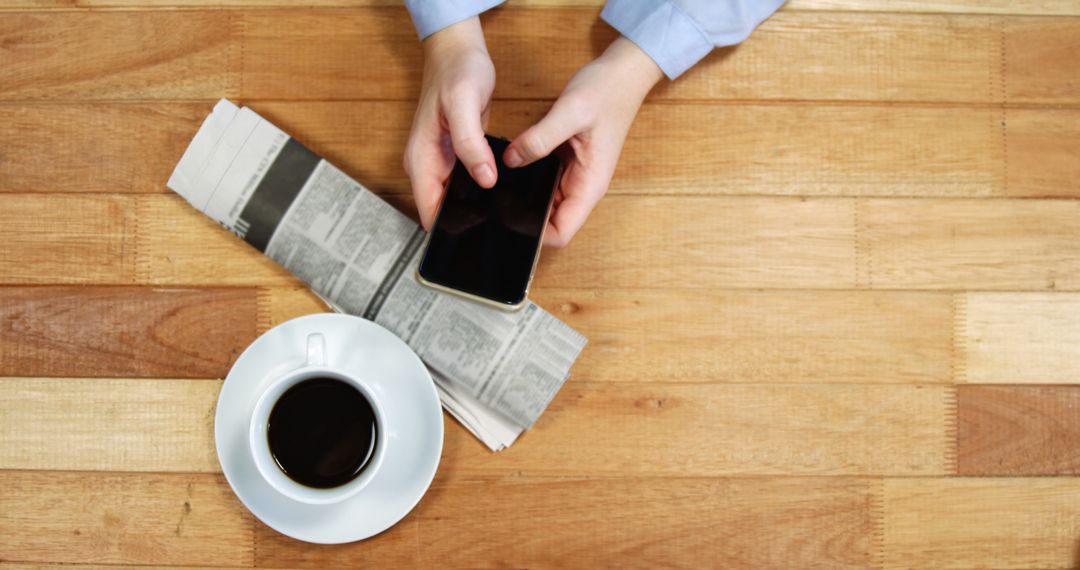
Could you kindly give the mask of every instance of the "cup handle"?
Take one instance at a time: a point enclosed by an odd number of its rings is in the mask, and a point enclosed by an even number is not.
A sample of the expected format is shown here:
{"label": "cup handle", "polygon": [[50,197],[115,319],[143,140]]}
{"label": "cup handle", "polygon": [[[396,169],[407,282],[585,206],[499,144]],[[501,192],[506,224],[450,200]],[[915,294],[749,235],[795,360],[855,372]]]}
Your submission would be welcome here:
{"label": "cup handle", "polygon": [[315,367],[324,366],[326,361],[326,353],[324,336],[320,333],[313,333],[308,335],[307,340],[307,349],[306,366]]}

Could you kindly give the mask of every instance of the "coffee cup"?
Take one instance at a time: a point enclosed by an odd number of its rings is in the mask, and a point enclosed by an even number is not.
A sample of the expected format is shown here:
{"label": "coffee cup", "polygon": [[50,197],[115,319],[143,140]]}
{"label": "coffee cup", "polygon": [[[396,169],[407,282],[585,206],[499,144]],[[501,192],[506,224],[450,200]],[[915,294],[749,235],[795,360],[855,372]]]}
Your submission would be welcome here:
{"label": "coffee cup", "polygon": [[322,332],[307,335],[306,361],[302,366],[267,382],[251,416],[249,430],[249,448],[258,471],[264,480],[279,493],[301,503],[323,505],[341,502],[361,491],[378,472],[386,452],[383,412],[373,391],[361,377],[327,365],[326,343]]}

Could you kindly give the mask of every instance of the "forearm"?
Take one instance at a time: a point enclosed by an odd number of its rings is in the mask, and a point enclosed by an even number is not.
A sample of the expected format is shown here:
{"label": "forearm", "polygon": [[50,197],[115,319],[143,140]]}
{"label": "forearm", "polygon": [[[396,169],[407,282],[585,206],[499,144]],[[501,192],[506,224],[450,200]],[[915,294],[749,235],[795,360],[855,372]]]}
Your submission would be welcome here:
{"label": "forearm", "polygon": [[610,63],[615,71],[614,75],[622,82],[620,88],[629,89],[642,100],[654,86],[664,77],[664,73],[657,63],[645,52],[630,40],[620,35],[605,51],[599,59]]}

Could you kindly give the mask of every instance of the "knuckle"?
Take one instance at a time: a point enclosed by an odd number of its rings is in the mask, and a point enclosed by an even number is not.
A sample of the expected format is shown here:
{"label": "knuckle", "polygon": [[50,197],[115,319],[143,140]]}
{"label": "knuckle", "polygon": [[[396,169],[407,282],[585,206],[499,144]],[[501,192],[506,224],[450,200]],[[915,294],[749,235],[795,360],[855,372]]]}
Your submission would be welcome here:
{"label": "knuckle", "polygon": [[560,106],[560,112],[564,114],[569,120],[578,125],[590,123],[595,115],[594,106],[585,98],[575,95],[567,95],[559,100]]}
{"label": "knuckle", "polygon": [[526,134],[521,141],[521,149],[528,158],[538,158],[547,154],[545,143],[542,136],[537,132],[533,131]]}

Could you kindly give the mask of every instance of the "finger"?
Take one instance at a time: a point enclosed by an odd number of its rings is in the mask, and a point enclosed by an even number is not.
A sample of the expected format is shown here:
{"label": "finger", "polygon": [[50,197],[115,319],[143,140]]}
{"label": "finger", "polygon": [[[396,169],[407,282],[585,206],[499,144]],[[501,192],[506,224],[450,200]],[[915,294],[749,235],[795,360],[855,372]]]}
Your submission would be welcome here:
{"label": "finger", "polygon": [[490,188],[494,186],[497,178],[493,153],[484,135],[482,124],[483,107],[478,97],[471,95],[460,95],[454,97],[445,108],[445,112],[455,154],[465,166],[475,181],[483,187]]}
{"label": "finger", "polygon": [[421,222],[425,229],[430,229],[433,223],[444,193],[444,183],[453,166],[454,156],[446,137],[435,134],[415,132],[406,146],[404,162]]}
{"label": "finger", "polygon": [[562,199],[554,209],[545,232],[544,241],[545,245],[556,247],[562,247],[566,246],[583,225],[590,214],[607,190],[607,181],[595,176],[574,172],[568,172],[569,176],[564,179],[568,185],[566,190],[561,193]]}
{"label": "finger", "polygon": [[549,155],[562,144],[583,130],[588,122],[586,114],[577,105],[559,99],[545,117],[517,137],[506,150],[503,158],[506,165],[512,167],[524,166]]}

